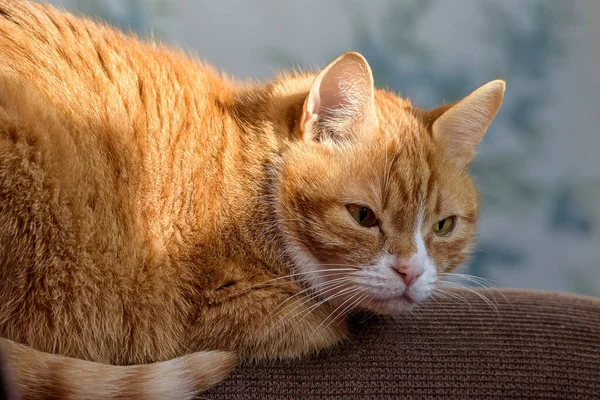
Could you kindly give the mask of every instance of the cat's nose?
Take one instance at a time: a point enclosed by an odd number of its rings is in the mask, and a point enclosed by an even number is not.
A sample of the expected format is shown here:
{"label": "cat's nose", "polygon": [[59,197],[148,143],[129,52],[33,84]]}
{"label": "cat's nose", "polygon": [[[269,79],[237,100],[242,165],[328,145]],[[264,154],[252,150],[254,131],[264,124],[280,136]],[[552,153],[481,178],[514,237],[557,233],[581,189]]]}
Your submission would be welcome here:
{"label": "cat's nose", "polygon": [[412,264],[399,263],[394,268],[399,274],[407,287],[411,286],[423,273],[424,271],[423,267]]}

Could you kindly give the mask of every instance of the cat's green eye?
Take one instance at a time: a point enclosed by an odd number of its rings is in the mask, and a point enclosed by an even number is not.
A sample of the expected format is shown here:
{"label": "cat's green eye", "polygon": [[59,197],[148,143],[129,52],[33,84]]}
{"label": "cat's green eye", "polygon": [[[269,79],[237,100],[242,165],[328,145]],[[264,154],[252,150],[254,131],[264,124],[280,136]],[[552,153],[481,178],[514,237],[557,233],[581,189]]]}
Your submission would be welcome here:
{"label": "cat's green eye", "polygon": [[365,206],[357,205],[347,205],[347,209],[356,222],[362,226],[367,228],[372,227],[378,225],[378,221],[376,216],[374,212],[369,208]]}
{"label": "cat's green eye", "polygon": [[435,235],[440,236],[445,236],[449,234],[454,230],[456,223],[456,216],[450,216],[439,221],[435,223],[432,227],[432,231]]}

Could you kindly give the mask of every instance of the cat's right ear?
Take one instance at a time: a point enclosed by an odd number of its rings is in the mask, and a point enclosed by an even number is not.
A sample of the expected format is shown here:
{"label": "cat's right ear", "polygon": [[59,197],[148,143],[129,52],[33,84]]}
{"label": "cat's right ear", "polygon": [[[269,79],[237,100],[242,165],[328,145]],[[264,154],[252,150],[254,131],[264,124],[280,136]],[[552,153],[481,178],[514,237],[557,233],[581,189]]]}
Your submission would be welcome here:
{"label": "cat's right ear", "polygon": [[446,156],[461,165],[467,166],[473,159],[475,155],[475,149],[502,105],[505,88],[505,82],[501,80],[495,80],[484,85],[460,101],[454,104],[440,107],[430,112],[430,117],[435,119],[431,128],[435,140],[441,145]]}
{"label": "cat's right ear", "polygon": [[377,126],[377,120],[374,99],[374,82],[370,67],[363,56],[354,52],[349,52],[340,56],[327,66],[315,79],[304,103],[300,127],[304,141],[315,141],[328,140],[341,141],[354,138],[371,131]]}

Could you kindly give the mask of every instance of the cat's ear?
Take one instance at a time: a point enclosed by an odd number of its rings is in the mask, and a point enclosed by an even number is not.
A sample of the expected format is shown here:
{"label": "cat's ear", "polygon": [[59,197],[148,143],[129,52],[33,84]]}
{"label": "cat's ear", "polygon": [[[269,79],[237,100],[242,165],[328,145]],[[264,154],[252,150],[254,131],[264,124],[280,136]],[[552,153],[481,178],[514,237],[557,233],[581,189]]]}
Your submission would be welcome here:
{"label": "cat's ear", "polygon": [[370,67],[363,56],[354,52],[349,52],[340,56],[327,66],[315,79],[304,103],[300,127],[304,140],[308,141],[332,139],[336,141],[348,139],[367,133],[374,129],[377,124],[377,119],[374,100],[374,82]]}
{"label": "cat's ear", "polygon": [[505,89],[505,82],[501,80],[495,80],[484,85],[460,101],[450,106],[443,106],[431,112],[440,116],[433,121],[432,132],[434,138],[443,148],[447,157],[450,157],[459,163],[466,166],[473,160],[476,148],[501,106]]}

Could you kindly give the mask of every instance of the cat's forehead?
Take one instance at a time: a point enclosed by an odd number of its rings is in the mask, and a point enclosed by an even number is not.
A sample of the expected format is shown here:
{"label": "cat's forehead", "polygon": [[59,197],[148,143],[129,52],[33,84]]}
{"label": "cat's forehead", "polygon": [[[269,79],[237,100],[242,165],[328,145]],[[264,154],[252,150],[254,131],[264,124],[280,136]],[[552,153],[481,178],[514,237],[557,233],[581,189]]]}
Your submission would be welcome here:
{"label": "cat's forehead", "polygon": [[382,149],[379,155],[379,165],[381,200],[381,209],[399,226],[412,232],[416,227],[417,220],[436,215],[461,211],[468,212],[476,206],[476,197],[464,170],[458,167],[449,160],[445,159],[425,128],[408,130],[388,141],[387,149]]}
{"label": "cat's forehead", "polygon": [[[374,204],[379,211],[390,215],[390,219],[408,229],[412,229],[419,212],[424,212],[430,201],[430,196],[434,194],[437,179],[435,153],[429,142],[419,137],[423,133],[416,130],[410,131],[405,127],[403,132],[396,130],[381,130],[376,145],[369,147],[369,151],[361,152],[359,148],[347,164],[350,181],[356,181],[359,190],[354,197],[366,199],[369,204]],[[392,126],[402,129],[402,122]],[[356,180],[357,176],[363,179]]]}
{"label": "cat's forehead", "polygon": [[401,107],[394,110],[388,109],[379,120],[379,144],[372,157],[378,176],[381,209],[390,214],[392,220],[407,228],[413,229],[419,215],[427,212],[438,200],[439,181],[449,172],[441,173],[442,166],[430,133],[427,128],[410,108]]}
{"label": "cat's forehead", "polygon": [[388,101],[381,102],[379,109],[377,133],[366,138],[362,145],[351,146],[346,166],[353,176],[363,176],[362,183],[370,187],[375,180],[386,198],[389,191],[396,197],[400,196],[406,204],[410,201],[423,201],[423,192],[427,185],[427,181],[434,163],[433,157],[435,149],[427,128],[420,120],[411,107],[405,107],[408,103],[393,97]]}
{"label": "cat's forehead", "polygon": [[375,95],[375,102],[377,113],[378,124],[380,129],[389,133],[393,133],[400,134],[406,132],[414,132],[422,129],[423,125],[410,100],[400,97],[393,93],[383,90],[376,90]]}
{"label": "cat's forehead", "polygon": [[419,213],[423,213],[434,189],[436,175],[429,156],[426,149],[423,149],[415,142],[409,144],[404,143],[395,153],[387,156],[392,158],[383,174],[387,177],[384,183],[384,198],[383,208],[393,214],[393,219],[400,222],[413,224]]}

